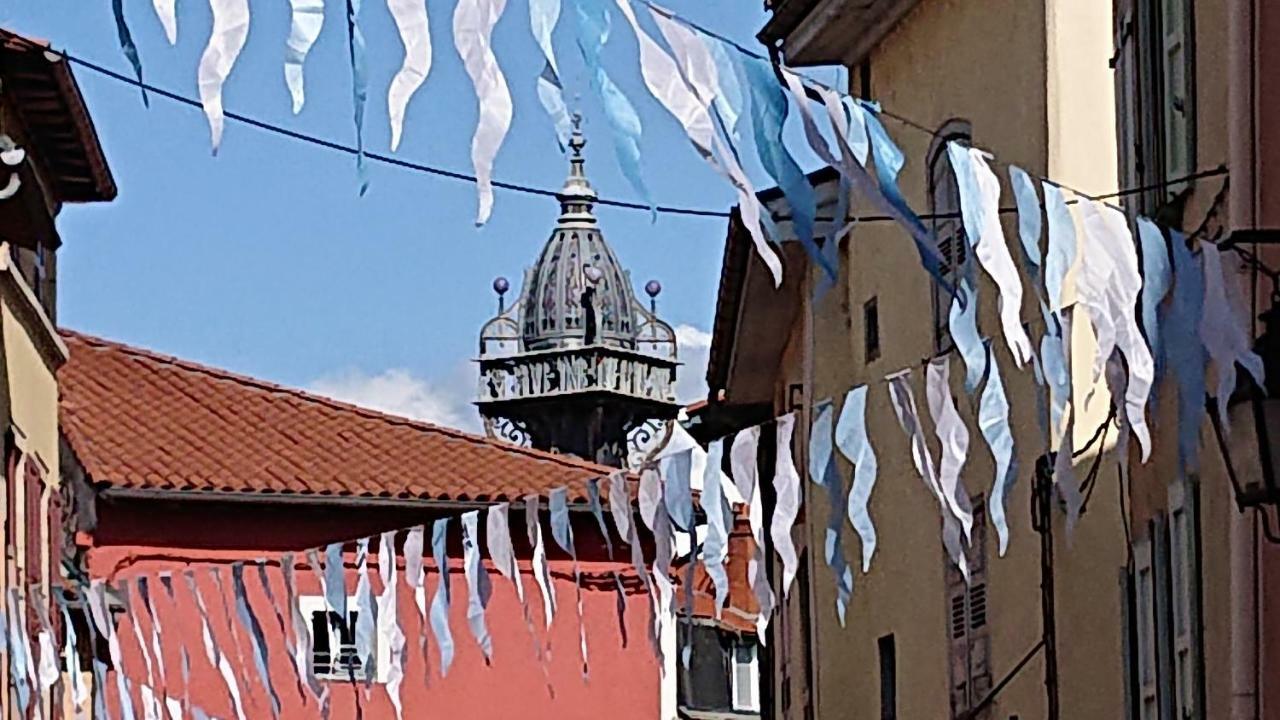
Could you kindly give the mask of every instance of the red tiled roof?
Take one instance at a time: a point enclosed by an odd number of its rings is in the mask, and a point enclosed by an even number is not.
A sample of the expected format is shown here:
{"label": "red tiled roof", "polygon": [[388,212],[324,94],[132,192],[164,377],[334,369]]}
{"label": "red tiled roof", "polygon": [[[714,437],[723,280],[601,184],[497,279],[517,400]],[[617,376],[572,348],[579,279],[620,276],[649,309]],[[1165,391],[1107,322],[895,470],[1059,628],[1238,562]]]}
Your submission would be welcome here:
{"label": "red tiled roof", "polygon": [[611,473],[612,469],[573,458],[515,446],[460,431],[368,410],[311,394],[94,337],[63,331],[71,358],[59,371],[61,429],[92,482],[130,489],[463,501],[517,500],[527,493],[545,494],[555,487],[568,486],[573,500],[585,502],[585,481]]}

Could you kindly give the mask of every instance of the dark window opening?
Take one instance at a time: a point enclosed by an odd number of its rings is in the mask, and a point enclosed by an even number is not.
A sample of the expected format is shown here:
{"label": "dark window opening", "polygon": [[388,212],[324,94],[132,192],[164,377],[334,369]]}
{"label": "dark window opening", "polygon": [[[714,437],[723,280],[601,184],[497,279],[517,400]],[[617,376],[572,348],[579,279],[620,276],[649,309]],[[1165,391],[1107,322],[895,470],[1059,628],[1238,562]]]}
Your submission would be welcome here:
{"label": "dark window opening", "polygon": [[896,646],[894,634],[889,634],[879,638],[877,643],[878,647],[880,684],[880,720],[897,720],[896,697]]}
{"label": "dark window opening", "polygon": [[880,339],[877,298],[873,297],[864,304],[864,338],[865,362],[870,363],[880,357]]}

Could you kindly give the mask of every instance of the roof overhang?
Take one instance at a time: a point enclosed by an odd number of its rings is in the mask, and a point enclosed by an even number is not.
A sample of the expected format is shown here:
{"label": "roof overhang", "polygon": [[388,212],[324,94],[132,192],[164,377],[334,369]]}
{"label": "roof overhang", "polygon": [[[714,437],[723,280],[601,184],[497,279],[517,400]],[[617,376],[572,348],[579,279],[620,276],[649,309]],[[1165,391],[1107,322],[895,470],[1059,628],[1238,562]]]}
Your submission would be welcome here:
{"label": "roof overhang", "polygon": [[53,181],[55,195],[60,202],[108,201],[115,198],[117,190],[83,98],[67,61],[62,56],[49,51],[47,42],[30,39],[0,28],[0,76],[5,92],[13,98],[15,107],[35,147],[28,148],[30,155],[46,166]]}
{"label": "roof overhang", "polygon": [[[755,251],[750,236],[736,209],[730,217],[708,362],[707,379],[713,406],[722,414],[728,408],[739,408],[744,419],[758,417],[760,408],[773,406],[777,371],[792,330],[803,307],[810,269],[808,257],[796,237],[787,200],[777,188],[758,194],[774,220],[783,241],[779,248],[784,268],[782,286],[775,288],[768,269]],[[824,168],[808,175],[819,199],[815,235],[820,237],[830,232],[839,185],[837,173],[830,167]],[[721,415],[716,422],[723,423],[729,420]]]}
{"label": "roof overhang", "polygon": [[787,63],[792,66],[839,64],[849,66],[861,63],[871,52],[917,4],[920,0],[779,0],[774,4],[772,16],[757,37],[769,47],[780,43]]}
{"label": "roof overhang", "polygon": [[69,358],[68,350],[32,289],[27,284],[18,268],[14,264],[8,243],[0,243],[0,297],[23,325],[46,365],[53,372]]}

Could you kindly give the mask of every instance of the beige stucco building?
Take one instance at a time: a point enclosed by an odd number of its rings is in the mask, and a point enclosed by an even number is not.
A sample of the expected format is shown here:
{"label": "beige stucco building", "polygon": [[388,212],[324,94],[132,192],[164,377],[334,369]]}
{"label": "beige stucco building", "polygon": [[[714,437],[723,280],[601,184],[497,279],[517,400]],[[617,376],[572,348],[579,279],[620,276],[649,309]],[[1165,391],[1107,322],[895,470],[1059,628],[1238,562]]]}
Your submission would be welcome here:
{"label": "beige stucco building", "polygon": [[[979,328],[992,339],[1009,398],[1019,473],[1006,504],[1012,532],[1008,552],[999,558],[994,529],[976,532],[968,555],[976,580],[966,589],[942,552],[937,504],[912,466],[910,446],[894,415],[884,377],[909,367],[921,417],[926,417],[923,362],[949,349],[935,289],[905,231],[890,222],[861,223],[839,243],[841,275],[834,291],[812,300],[817,274],[795,242],[785,246],[786,280],[776,292],[736,217],[730,223],[707,380],[723,414],[758,416],[800,410],[796,449],[803,458],[813,403],[831,397],[839,405],[850,386],[868,384],[867,421],[880,473],[871,504],[880,543],[869,574],[857,574],[846,628],[837,621],[834,584],[821,553],[828,509],[823,489],[805,481],[805,512],[795,534],[806,548],[796,588],[771,627],[764,716],[782,718],[1050,718],[1047,695],[1057,694],[1060,718],[1280,717],[1280,698],[1260,699],[1254,715],[1229,715],[1233,694],[1277,691],[1256,680],[1275,668],[1277,588],[1276,550],[1263,541],[1254,514],[1240,514],[1210,422],[1203,423],[1201,473],[1179,480],[1176,429],[1177,388],[1166,380],[1148,412],[1155,434],[1153,458],[1145,465],[1116,451],[1116,427],[1090,446],[1107,413],[1106,390],[1080,411],[1075,424],[1076,474],[1083,479],[1097,466],[1085,512],[1069,536],[1060,503],[1054,503],[1050,562],[1030,513],[1036,462],[1049,448],[1037,418],[1039,392],[1029,369],[1017,371],[1000,332],[995,285],[980,271]],[[1239,188],[1232,146],[1231,68],[1255,63],[1229,59],[1229,21],[1245,3],[1126,0],[992,0],[985,2],[889,0],[776,0],[761,36],[792,66],[844,64],[852,94],[874,100],[920,127],[884,119],[907,159],[899,179],[905,198],[920,213],[954,213],[958,208],[944,141],[959,139],[995,153],[1005,208],[1013,205],[1005,162],[1092,196],[1157,184],[1225,165],[1232,172],[1229,191],[1221,174],[1123,195],[1126,207],[1185,230],[1195,241],[1221,241],[1235,232],[1280,227],[1272,216],[1235,209],[1239,193],[1272,201],[1265,191]],[[953,391],[972,438],[962,480],[976,505],[990,494],[995,469],[976,422],[977,399],[961,389],[959,358],[952,358]],[[1257,439],[1236,431],[1231,455],[1242,478],[1258,477]],[[833,214],[836,174],[818,171],[819,218]],[[1093,358],[1095,345],[1087,323],[1077,321],[1071,344],[1075,358]],[[1050,577],[1055,647],[1044,648],[1042,581]],[[1262,310],[1269,301],[1267,280],[1249,272],[1237,275]],[[1022,318],[1039,338],[1036,298],[1025,276]],[[1087,362],[1074,363],[1075,398],[1091,392]],[[956,237],[959,219],[928,220],[938,238]],[[789,215],[780,193],[763,194],[777,219]],[[845,525],[845,557],[859,558],[858,540]],[[1233,409],[1237,429],[1250,426],[1247,404]],[[1016,214],[1004,215],[1005,236],[1016,245]],[[1255,654],[1241,634],[1255,620]],[[1265,179],[1265,153],[1257,152],[1257,176]],[[1280,262],[1263,247],[1258,253],[1275,269]],[[852,215],[868,207],[855,196]]]}
{"label": "beige stucco building", "polygon": [[[0,425],[2,431],[6,488],[1,501],[4,523],[4,609],[10,634],[21,616],[33,641],[42,627],[38,605],[51,619],[56,634],[59,624],[52,594],[59,592],[63,539],[56,370],[67,360],[67,349],[55,330],[56,296],[56,252],[61,242],[53,222],[64,203],[111,200],[116,189],[71,71],[61,59],[45,53],[45,45],[0,30],[0,80],[5,91],[0,101],[0,134],[11,142],[3,148],[0,184],[9,192],[0,202]],[[11,667],[6,662],[0,670],[0,679],[8,689],[0,703],[0,715],[21,718]],[[39,698],[40,717],[51,717],[56,700],[47,691]]]}

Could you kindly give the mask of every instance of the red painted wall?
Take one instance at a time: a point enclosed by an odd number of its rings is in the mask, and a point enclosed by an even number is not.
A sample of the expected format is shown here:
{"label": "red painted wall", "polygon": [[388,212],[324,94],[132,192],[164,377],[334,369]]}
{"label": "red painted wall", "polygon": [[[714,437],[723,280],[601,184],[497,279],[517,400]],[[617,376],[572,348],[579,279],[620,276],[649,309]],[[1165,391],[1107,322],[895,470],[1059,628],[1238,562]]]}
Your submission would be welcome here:
{"label": "red painted wall", "polygon": [[[540,603],[523,541],[516,546],[539,643],[550,642],[551,652],[543,674],[513,586],[484,561],[494,589],[486,616],[494,647],[493,664],[487,667],[466,623],[467,590],[462,568],[459,520],[450,523],[451,626],[456,654],[448,676],[442,679],[434,634],[428,636],[430,678],[417,644],[423,628],[411,591],[403,581],[403,561],[397,546],[400,624],[408,639],[402,693],[406,717],[595,719],[654,718],[659,714],[660,672],[648,639],[649,604],[628,563],[609,561],[594,519],[587,513],[574,513],[574,528],[583,568],[583,621],[587,632],[590,678],[582,679],[574,582],[570,559],[555,548],[544,512],[542,527],[549,554],[558,607],[548,638],[542,627]],[[421,511],[224,504],[196,501],[179,504],[134,500],[98,503],[98,525],[86,558],[90,576],[108,580],[173,572],[176,597],[172,603],[154,578],[151,593],[161,625],[167,694],[179,698],[189,691],[191,702],[217,718],[234,717],[224,682],[205,657],[195,605],[180,574],[194,567],[219,647],[233,662],[249,718],[270,718],[269,696],[258,680],[247,630],[238,625],[239,645],[234,641],[228,620],[235,617],[229,563],[265,557],[277,561],[281,553],[426,521],[428,546],[432,516]],[[279,625],[253,566],[245,570],[249,601],[267,638],[271,678],[286,718],[320,718],[318,705],[305,690],[300,693]],[[396,717],[384,686],[375,683],[370,691],[344,683],[329,683],[333,718],[356,718],[357,706],[368,720]],[[118,623],[127,674],[135,686],[147,682],[145,665],[127,617]],[[628,588],[625,624],[629,644],[623,648],[610,572],[620,571]],[[312,569],[300,565],[295,571],[300,594],[321,594]],[[282,603],[285,594],[278,562],[268,564],[272,596]],[[191,659],[190,688],[183,688],[179,670],[182,645]],[[220,596],[209,572],[210,563],[221,563],[226,597]],[[354,547],[348,545],[347,594],[355,595]],[[513,509],[510,522],[517,541],[524,539],[524,515]],[[427,564],[428,604],[441,576],[430,560]],[[135,602],[134,616],[149,643],[151,628]],[[369,570],[375,594],[382,589],[372,551]],[[115,700],[114,679],[108,681],[108,694]],[[287,609],[282,607],[286,627],[290,627]]]}

